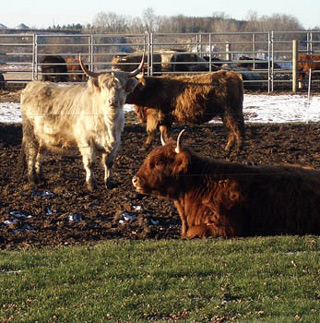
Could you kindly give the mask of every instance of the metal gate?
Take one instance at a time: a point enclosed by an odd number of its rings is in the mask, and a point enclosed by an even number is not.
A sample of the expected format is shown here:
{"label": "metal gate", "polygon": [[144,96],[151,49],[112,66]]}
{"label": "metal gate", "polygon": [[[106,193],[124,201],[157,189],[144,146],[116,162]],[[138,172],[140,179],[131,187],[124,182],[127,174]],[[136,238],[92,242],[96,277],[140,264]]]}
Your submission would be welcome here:
{"label": "metal gate", "polygon": [[[20,34],[7,32],[0,35],[0,71],[7,86],[17,84],[22,86],[32,80],[42,80],[45,76],[43,59],[47,56],[60,56],[64,59],[71,58],[76,59],[81,52],[83,59],[92,71],[101,71],[112,68],[112,57],[119,55],[129,55],[134,52],[146,50],[147,56],[147,75],[156,75],[161,73],[157,65],[164,63],[154,60],[154,54],[160,51],[178,51],[182,53],[193,53],[206,60],[208,68],[202,72],[210,72],[216,66],[241,72],[244,77],[245,88],[262,89],[271,92],[275,90],[292,90],[292,86],[295,76],[293,68],[294,62],[293,40],[298,40],[298,53],[320,53],[320,31],[282,32],[272,31],[268,32],[202,33],[175,34],[157,33],[131,34],[77,34],[45,32],[33,32]],[[315,89],[319,84],[319,70],[313,70],[312,83]],[[169,70],[165,73],[183,73]],[[70,72],[56,74],[65,74],[69,78]],[[52,63],[58,66],[65,63]],[[82,74],[78,70],[75,74]],[[78,63],[67,63],[73,65]],[[168,64],[173,64],[169,60]]]}

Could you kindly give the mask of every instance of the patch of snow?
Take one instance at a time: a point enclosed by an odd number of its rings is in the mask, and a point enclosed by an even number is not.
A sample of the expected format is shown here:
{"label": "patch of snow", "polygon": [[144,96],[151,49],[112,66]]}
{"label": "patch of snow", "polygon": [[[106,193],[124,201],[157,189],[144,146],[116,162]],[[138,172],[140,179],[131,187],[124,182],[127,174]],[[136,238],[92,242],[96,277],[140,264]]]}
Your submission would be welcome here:
{"label": "patch of snow", "polygon": [[23,219],[30,218],[33,216],[29,215],[26,215],[22,213],[19,211],[10,211],[12,212],[8,213],[16,218]]}
{"label": "patch of snow", "polygon": [[0,122],[7,123],[19,123],[22,121],[20,108],[20,104],[18,103],[12,103],[9,102],[5,103],[0,103]]}
{"label": "patch of snow", "polygon": [[159,225],[159,221],[157,220],[155,220],[151,218],[150,220],[151,224],[156,226]]}
{"label": "patch of snow", "polygon": [[3,222],[4,224],[9,226],[13,224],[18,222],[18,219],[15,219],[11,220],[6,220]]}
{"label": "patch of snow", "polygon": [[32,193],[32,197],[36,196],[45,197],[49,197],[54,196],[54,193],[46,191],[44,192],[37,191]]}
{"label": "patch of snow", "polygon": [[315,122],[320,121],[320,96],[314,96],[309,99],[304,95],[278,95],[274,96],[270,95],[253,95],[249,94],[244,96],[244,114],[247,118],[245,120],[251,123],[275,123],[298,122]]}
{"label": "patch of snow", "polygon": [[15,229],[11,231],[15,234],[26,231],[26,230],[31,232],[35,232],[36,231],[31,225],[27,224],[26,224],[22,227],[24,228]]}
{"label": "patch of snow", "polygon": [[69,222],[76,222],[74,223],[78,222],[81,222],[83,220],[81,216],[77,214],[71,214],[73,215],[69,215],[68,218]]}
{"label": "patch of snow", "polygon": [[[320,121],[320,96],[311,96],[310,101],[306,95],[298,94],[273,95],[263,94],[244,94],[244,111],[245,121],[251,123],[275,123],[298,122],[316,122]],[[20,104],[7,102],[8,103],[0,103],[0,122],[9,123],[16,123],[21,122]],[[134,111],[134,107],[130,104],[126,104],[124,107],[124,113]]]}
{"label": "patch of snow", "polygon": [[47,206],[45,214],[47,216],[49,216],[53,214],[53,210],[52,212]]}
{"label": "patch of snow", "polygon": [[134,211],[138,212],[142,210],[142,207],[140,206],[132,206],[133,211]]}
{"label": "patch of snow", "polygon": [[131,215],[130,213],[126,212],[125,211],[122,215],[123,219],[126,221],[132,220],[136,219],[136,215]]}

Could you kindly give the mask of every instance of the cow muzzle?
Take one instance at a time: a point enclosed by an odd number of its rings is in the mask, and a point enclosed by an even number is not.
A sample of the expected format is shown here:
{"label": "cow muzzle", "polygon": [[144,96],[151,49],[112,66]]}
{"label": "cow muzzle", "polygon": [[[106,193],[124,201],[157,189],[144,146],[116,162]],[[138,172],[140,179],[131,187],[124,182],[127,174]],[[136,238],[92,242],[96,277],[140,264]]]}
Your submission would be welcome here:
{"label": "cow muzzle", "polygon": [[119,105],[119,104],[118,100],[114,98],[109,98],[111,99],[107,99],[106,103],[109,107],[113,108],[117,108]]}
{"label": "cow muzzle", "polygon": [[140,181],[139,178],[136,176],[135,175],[132,179],[132,183],[135,188],[137,189],[141,186],[139,185]]}

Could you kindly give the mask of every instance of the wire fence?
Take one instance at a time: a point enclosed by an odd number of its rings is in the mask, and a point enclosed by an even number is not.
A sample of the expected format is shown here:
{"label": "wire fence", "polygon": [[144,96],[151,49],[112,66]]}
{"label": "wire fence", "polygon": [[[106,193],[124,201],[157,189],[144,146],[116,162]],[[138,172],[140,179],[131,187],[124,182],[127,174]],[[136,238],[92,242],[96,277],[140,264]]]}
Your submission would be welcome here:
{"label": "wire fence", "polygon": [[[139,61],[142,51],[146,51],[146,71],[148,75],[210,72],[223,68],[237,71],[243,75],[245,87],[249,89],[259,89],[271,92],[277,90],[293,90],[298,77],[304,85],[301,90],[307,91],[307,83],[310,77],[298,68],[300,63],[299,58],[302,54],[313,54],[311,85],[312,89],[319,89],[320,69],[320,59],[316,55],[320,54],[320,31],[282,32],[275,31],[265,32],[174,33],[114,34],[81,34],[37,32],[16,33],[8,32],[0,34],[0,86],[15,85],[22,85],[32,80],[77,81],[83,81],[84,77],[78,63],[78,55],[81,54],[89,69],[96,72],[117,67],[123,69],[134,69]],[[295,50],[294,40],[297,45]]]}

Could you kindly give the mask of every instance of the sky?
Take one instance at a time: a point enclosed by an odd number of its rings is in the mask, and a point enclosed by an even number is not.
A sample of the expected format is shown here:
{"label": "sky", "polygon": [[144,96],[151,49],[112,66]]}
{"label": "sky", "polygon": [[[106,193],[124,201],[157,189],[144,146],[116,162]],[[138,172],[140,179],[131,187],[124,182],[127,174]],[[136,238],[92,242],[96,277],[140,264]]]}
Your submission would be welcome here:
{"label": "sky", "polygon": [[6,4],[1,6],[0,17],[0,23],[11,29],[22,23],[26,24],[29,28],[46,28],[53,25],[64,25],[78,23],[85,25],[92,24],[96,15],[101,12],[107,13],[112,12],[121,15],[136,17],[142,17],[144,11],[149,8],[153,9],[154,14],[158,16],[173,16],[181,14],[187,16],[196,16],[198,17],[211,16],[215,13],[222,13],[231,18],[246,20],[249,13],[255,12],[259,17],[264,16],[270,16],[274,14],[283,14],[292,16],[298,20],[304,28],[311,29],[320,25],[320,0],[314,0],[295,1],[281,0],[270,0],[266,1],[250,0],[243,1],[235,0],[213,1],[215,0],[203,0],[199,2],[182,0],[163,0],[159,1],[149,0],[130,0],[110,1],[92,0],[88,1],[74,0],[56,0],[52,1],[40,0],[8,0]]}

